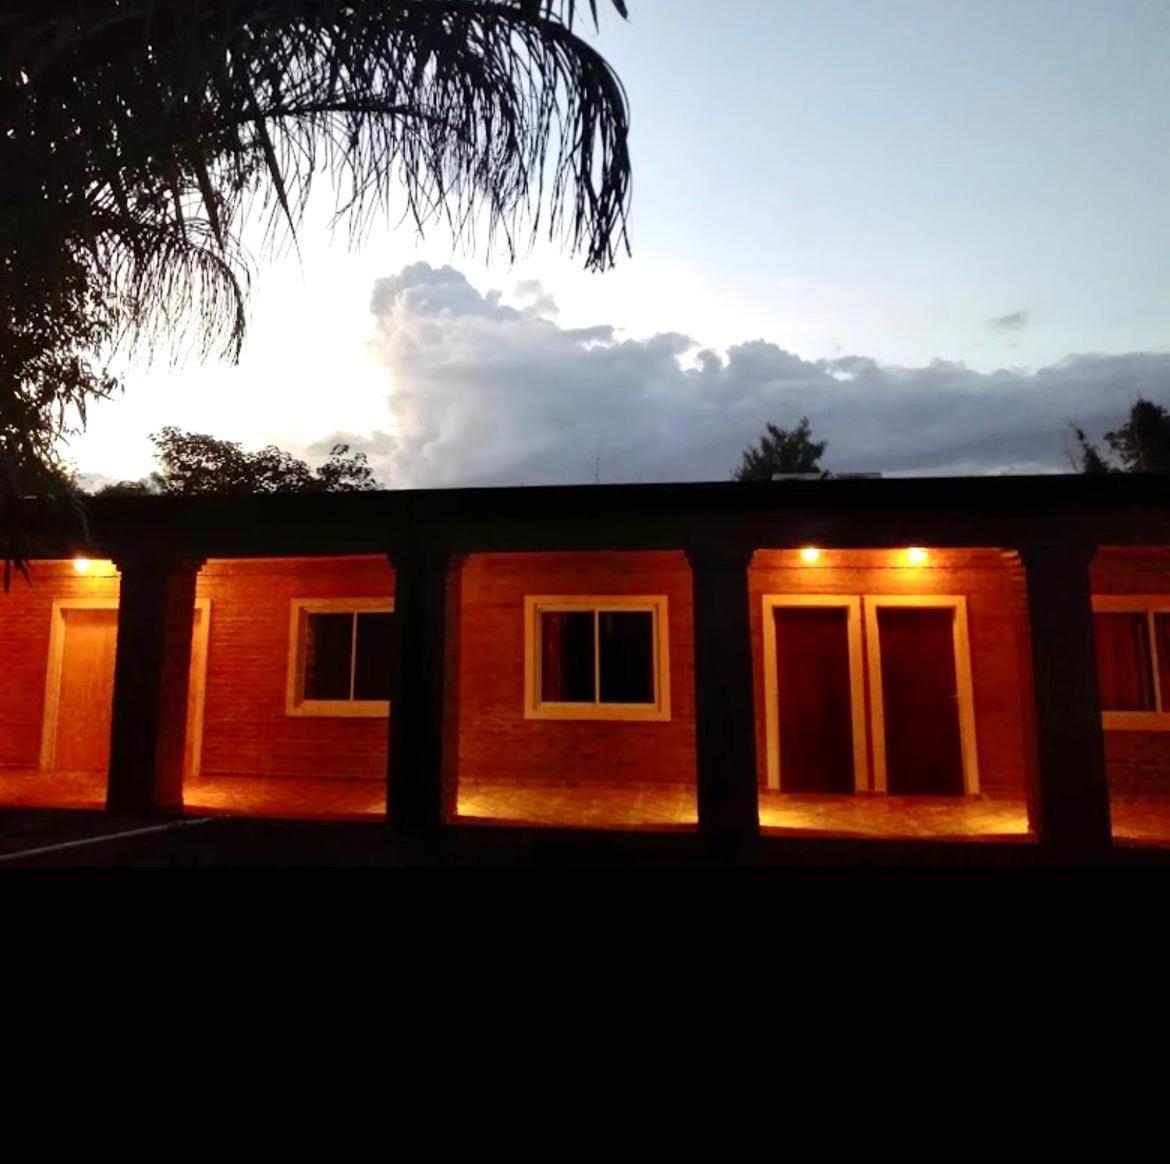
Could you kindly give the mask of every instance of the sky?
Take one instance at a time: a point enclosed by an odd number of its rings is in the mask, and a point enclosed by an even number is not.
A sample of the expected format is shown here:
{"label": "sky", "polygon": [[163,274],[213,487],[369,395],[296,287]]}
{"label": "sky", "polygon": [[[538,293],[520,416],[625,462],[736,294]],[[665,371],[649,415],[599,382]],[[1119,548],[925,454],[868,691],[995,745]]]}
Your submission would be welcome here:
{"label": "sky", "polygon": [[1170,3],[1158,0],[630,0],[628,23],[605,11],[593,40],[622,76],[632,108],[632,255],[602,274],[543,240],[509,264],[506,254],[454,249],[449,235],[379,225],[355,251],[325,230],[326,201],[313,204],[296,253],[265,258],[252,291],[250,335],[239,365],[125,366],[125,395],[91,410],[88,430],[65,450],[81,471],[120,480],[152,469],[149,433],[166,424],[317,458],[339,438],[364,451],[386,487],[725,479],[767,421],[789,426],[807,413],[832,469],[927,474],[1067,471],[1070,421],[1097,435],[1116,424],[1139,393],[1170,404]]}

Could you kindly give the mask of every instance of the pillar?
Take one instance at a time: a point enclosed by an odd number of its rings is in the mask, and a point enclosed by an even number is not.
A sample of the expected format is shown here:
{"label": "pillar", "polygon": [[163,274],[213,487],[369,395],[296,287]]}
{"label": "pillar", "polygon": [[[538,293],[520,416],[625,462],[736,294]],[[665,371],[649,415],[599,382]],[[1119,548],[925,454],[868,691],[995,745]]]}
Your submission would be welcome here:
{"label": "pillar", "polygon": [[1020,552],[1026,573],[1032,652],[1038,757],[1033,824],[1043,845],[1066,856],[1089,856],[1104,851],[1110,843],[1110,817],[1101,714],[1098,693],[1091,594],[1090,567],[1095,547],[1081,541],[1053,539],[1021,545]]}
{"label": "pillar", "polygon": [[692,571],[695,662],[696,733],[699,831],[719,846],[732,848],[757,835],[759,827],[752,661],[747,570],[752,551],[746,546],[704,538],[692,543],[686,550]]}
{"label": "pillar", "polygon": [[444,663],[446,651],[448,549],[425,537],[413,537],[394,549],[390,556],[395,572],[395,647],[392,668],[387,783],[387,813],[389,829],[402,839],[426,839],[435,836],[442,822],[444,737]]}
{"label": "pillar", "polygon": [[144,815],[156,808],[181,808],[195,586],[200,561],[142,554],[116,559],[121,574],[115,666],[107,804],[111,811]]}

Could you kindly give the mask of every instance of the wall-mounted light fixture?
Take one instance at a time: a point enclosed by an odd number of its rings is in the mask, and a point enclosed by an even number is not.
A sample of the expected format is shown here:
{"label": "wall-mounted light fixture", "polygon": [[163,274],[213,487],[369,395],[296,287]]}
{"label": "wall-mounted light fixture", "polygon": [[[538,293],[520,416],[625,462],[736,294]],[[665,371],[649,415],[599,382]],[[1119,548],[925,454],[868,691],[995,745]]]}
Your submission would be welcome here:
{"label": "wall-mounted light fixture", "polygon": [[907,548],[906,555],[907,561],[912,565],[921,565],[928,561],[929,556],[928,552],[925,548],[916,546]]}
{"label": "wall-mounted light fixture", "polygon": [[800,551],[800,557],[803,562],[807,564],[815,564],[819,559],[821,555],[820,548],[813,546],[805,546]]}
{"label": "wall-mounted light fixture", "polygon": [[89,573],[91,565],[91,561],[86,557],[78,555],[73,558],[73,567],[77,574],[81,575],[85,575]]}

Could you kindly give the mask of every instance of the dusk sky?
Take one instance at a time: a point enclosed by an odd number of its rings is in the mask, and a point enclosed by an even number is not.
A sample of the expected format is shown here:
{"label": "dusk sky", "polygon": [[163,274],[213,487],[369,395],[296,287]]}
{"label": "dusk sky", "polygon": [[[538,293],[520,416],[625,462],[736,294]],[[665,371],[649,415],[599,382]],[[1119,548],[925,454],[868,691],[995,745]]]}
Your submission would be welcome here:
{"label": "dusk sky", "polygon": [[262,261],[252,297],[251,333],[240,365],[129,366],[125,396],[92,410],[89,431],[66,450],[81,470],[121,480],[151,470],[150,432],[166,424],[316,456],[341,437],[366,451],[385,486],[574,482],[619,481],[726,478],[767,420],[789,425],[807,413],[834,469],[922,473],[1064,471],[1070,420],[1097,434],[1119,422],[1137,394],[1170,403],[1170,5],[1161,0],[735,0],[630,0],[630,22],[605,11],[597,41],[627,86],[632,111],[633,255],[601,275],[543,241],[510,265],[505,254],[456,252],[444,231],[376,228],[355,252],[326,233],[327,196],[311,208],[297,255]]}

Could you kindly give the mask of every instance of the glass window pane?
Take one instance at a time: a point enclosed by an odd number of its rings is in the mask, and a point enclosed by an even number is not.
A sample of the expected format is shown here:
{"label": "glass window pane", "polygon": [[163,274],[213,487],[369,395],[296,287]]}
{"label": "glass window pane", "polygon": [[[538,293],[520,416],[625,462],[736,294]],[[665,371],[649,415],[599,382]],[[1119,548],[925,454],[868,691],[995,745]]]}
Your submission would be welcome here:
{"label": "glass window pane", "polygon": [[357,615],[356,652],[354,679],[354,698],[358,700],[388,700],[390,696],[390,685],[394,632],[394,615],[389,612],[362,612]]}
{"label": "glass window pane", "polygon": [[540,636],[541,698],[542,702],[594,702],[594,615],[592,611],[547,611],[541,613]]}
{"label": "glass window pane", "polygon": [[599,614],[600,700],[604,703],[654,703],[654,682],[653,615],[650,611],[604,611]]}
{"label": "glass window pane", "polygon": [[1100,703],[1103,711],[1139,711],[1154,710],[1153,676],[1147,617],[1142,612],[1098,613],[1094,617]]}
{"label": "glass window pane", "polygon": [[350,695],[350,670],[354,614],[350,613],[307,614],[304,673],[304,698],[308,700],[348,700]]}

